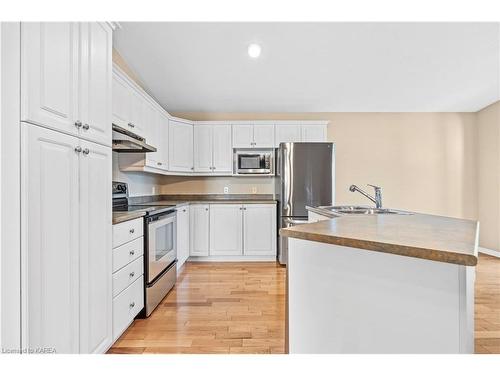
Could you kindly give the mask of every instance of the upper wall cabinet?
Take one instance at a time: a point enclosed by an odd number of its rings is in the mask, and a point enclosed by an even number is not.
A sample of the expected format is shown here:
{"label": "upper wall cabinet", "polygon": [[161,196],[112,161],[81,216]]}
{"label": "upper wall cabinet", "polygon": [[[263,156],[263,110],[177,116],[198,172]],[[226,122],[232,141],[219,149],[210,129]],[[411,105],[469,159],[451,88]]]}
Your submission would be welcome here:
{"label": "upper wall cabinet", "polygon": [[326,125],[301,125],[301,136],[302,142],[327,142],[327,129]]}
{"label": "upper wall cabinet", "polygon": [[169,168],[170,171],[186,172],[191,172],[194,170],[193,161],[193,124],[189,122],[184,122],[172,119],[170,119],[169,122]]}
{"label": "upper wall cabinet", "polygon": [[194,127],[194,171],[199,172],[223,174],[232,174],[232,157],[231,134],[231,125],[226,124],[212,125],[199,124]]}
{"label": "upper wall cabinet", "polygon": [[302,142],[301,135],[301,126],[297,124],[288,125],[280,124],[281,125],[276,125],[275,129],[276,143],[276,147],[279,147],[279,143],[294,142]]}
{"label": "upper wall cabinet", "polygon": [[261,124],[257,125],[247,124],[238,124],[232,126],[233,138],[232,144],[233,148],[270,148],[274,147],[274,125],[270,124]]}
{"label": "upper wall cabinet", "polygon": [[21,31],[22,56],[21,61],[22,66],[21,79],[22,83],[21,120],[57,130],[107,145],[111,144],[111,129],[108,111],[111,97],[111,47],[112,30],[106,23],[95,23],[47,22],[45,23],[23,23]]}
{"label": "upper wall cabinet", "polygon": [[150,143],[151,136],[148,131],[149,120],[151,115],[151,103],[137,87],[121,72],[117,69],[113,69],[113,76],[112,117],[113,123],[138,135],[145,138]]}

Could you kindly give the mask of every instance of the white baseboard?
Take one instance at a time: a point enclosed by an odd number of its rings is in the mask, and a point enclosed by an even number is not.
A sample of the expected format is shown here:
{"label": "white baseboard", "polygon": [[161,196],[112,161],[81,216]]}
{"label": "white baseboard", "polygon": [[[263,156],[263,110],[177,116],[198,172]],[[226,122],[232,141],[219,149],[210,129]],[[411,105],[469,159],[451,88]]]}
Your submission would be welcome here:
{"label": "white baseboard", "polygon": [[198,262],[265,262],[276,261],[276,255],[266,256],[256,256],[243,255],[239,256],[190,256],[187,261]]}
{"label": "white baseboard", "polygon": [[478,247],[478,251],[481,253],[496,257],[500,258],[500,251],[498,251],[482,247]]}

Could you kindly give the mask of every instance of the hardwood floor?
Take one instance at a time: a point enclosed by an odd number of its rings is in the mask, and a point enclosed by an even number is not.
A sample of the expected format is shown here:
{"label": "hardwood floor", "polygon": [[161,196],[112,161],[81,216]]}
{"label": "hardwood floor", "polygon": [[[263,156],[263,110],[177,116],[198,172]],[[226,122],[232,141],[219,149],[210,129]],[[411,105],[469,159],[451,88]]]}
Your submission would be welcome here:
{"label": "hardwood floor", "polygon": [[496,258],[488,255],[480,254],[478,265],[476,271],[475,300],[475,353],[491,353],[500,354],[500,258]]}
{"label": "hardwood floor", "polygon": [[111,353],[276,353],[284,353],[285,317],[285,277],[286,269],[274,262],[244,263],[206,263],[188,262],[182,269],[175,287],[148,319],[135,321],[109,351]]}
{"label": "hardwood floor", "polygon": [[[286,270],[275,263],[198,263],[188,262],[181,271],[176,286],[147,320],[136,320],[108,352],[110,353],[284,353],[285,319],[285,278]],[[476,353],[500,353],[500,259],[481,254],[477,268],[475,305]]]}

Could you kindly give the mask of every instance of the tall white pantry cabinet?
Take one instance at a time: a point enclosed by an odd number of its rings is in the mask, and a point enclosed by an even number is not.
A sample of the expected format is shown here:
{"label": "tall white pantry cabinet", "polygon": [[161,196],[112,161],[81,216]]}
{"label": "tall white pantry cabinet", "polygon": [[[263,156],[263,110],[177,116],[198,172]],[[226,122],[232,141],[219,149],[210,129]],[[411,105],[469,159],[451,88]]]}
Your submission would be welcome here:
{"label": "tall white pantry cabinet", "polygon": [[103,353],[112,345],[112,238],[111,197],[110,193],[112,166],[111,131],[112,28],[108,23],[21,23],[21,207],[23,220],[21,224],[22,305],[21,348],[28,351],[48,350],[60,353]]}

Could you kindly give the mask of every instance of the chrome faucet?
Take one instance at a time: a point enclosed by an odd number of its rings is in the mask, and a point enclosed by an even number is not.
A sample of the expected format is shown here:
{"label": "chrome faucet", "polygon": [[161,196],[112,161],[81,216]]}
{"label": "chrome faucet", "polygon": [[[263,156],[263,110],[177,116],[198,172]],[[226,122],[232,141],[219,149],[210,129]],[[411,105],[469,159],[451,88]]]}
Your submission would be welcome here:
{"label": "chrome faucet", "polygon": [[353,192],[357,191],[375,203],[377,209],[378,208],[382,208],[382,198],[381,187],[376,186],[374,185],[368,184],[368,186],[370,186],[374,188],[375,192],[375,197],[374,197],[362,190],[358,187],[355,185],[351,185],[349,189],[352,193]]}

